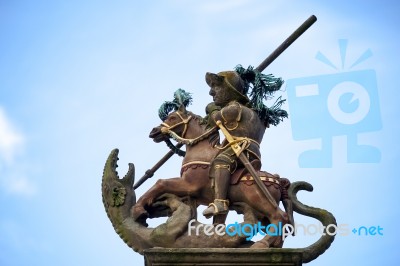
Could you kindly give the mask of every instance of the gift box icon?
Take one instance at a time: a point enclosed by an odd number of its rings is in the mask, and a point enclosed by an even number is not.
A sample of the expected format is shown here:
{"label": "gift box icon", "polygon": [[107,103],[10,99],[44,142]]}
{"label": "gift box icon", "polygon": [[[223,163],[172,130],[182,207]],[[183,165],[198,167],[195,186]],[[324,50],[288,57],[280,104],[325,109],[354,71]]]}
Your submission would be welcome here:
{"label": "gift box icon", "polygon": [[[371,69],[353,71],[291,79],[286,82],[286,87],[288,98],[293,140],[302,140],[321,139],[321,149],[311,149],[299,154],[299,167],[332,167],[332,137],[345,135],[347,139],[347,163],[380,163],[381,155],[379,149],[370,145],[362,145],[358,143],[358,134],[377,131],[382,128],[378,95],[376,72]],[[343,44],[347,45],[347,40],[338,40],[343,51]],[[322,61],[328,62],[327,59],[318,54]],[[366,52],[362,57],[366,58]]]}

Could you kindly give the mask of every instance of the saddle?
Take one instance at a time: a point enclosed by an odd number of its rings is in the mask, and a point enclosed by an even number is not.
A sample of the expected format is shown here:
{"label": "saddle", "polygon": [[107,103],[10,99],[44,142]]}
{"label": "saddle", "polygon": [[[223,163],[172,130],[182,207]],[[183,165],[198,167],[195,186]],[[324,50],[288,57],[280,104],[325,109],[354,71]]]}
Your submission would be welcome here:
{"label": "saddle", "polygon": [[[276,174],[272,174],[265,171],[260,170],[261,166],[261,162],[258,160],[253,160],[251,163],[253,167],[256,171],[261,180],[264,184],[264,185],[268,187],[272,185],[276,189],[280,189],[281,184],[280,183],[280,176]],[[231,179],[231,185],[235,185],[241,182],[249,186],[254,185],[255,181],[252,175],[248,172],[246,168],[242,167],[244,168],[239,168],[232,174]]]}

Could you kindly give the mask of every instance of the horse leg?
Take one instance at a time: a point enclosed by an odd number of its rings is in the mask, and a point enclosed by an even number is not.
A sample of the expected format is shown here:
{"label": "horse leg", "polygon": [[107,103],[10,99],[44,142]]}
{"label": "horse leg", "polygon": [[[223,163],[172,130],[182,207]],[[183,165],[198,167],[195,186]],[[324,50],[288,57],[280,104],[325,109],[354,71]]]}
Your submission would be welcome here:
{"label": "horse leg", "polygon": [[[282,247],[283,243],[282,237],[279,231],[281,225],[282,227],[289,222],[287,214],[280,209],[279,206],[275,208],[267,199],[260,189],[253,185],[252,186],[248,186],[243,183],[239,183],[238,185],[232,187],[233,189],[231,194],[235,199],[235,201],[241,201],[246,203],[256,210],[260,217],[262,217],[261,220],[267,219],[269,220],[268,229],[265,237],[251,246],[253,248],[261,248],[278,247]],[[272,185],[267,188],[275,200],[278,205],[281,196],[280,190],[273,187]]]}
{"label": "horse leg", "polygon": [[228,213],[224,214],[219,214],[214,216],[213,219],[213,224],[225,224],[226,219],[228,215]]}
{"label": "horse leg", "polygon": [[146,208],[152,204],[154,200],[163,194],[168,193],[173,194],[180,197],[185,196],[195,196],[200,190],[200,186],[194,182],[189,182],[182,178],[172,178],[170,179],[160,179],[141,197],[139,199],[136,204],[132,207],[131,211],[132,215],[135,220],[148,218],[148,214]]}
{"label": "horse leg", "polygon": [[281,248],[284,242],[282,237],[284,225],[288,223],[289,221],[287,214],[278,207],[274,213],[270,214],[265,217],[269,220],[268,224],[266,220],[264,223],[265,229],[265,237],[252,245],[251,248]]}

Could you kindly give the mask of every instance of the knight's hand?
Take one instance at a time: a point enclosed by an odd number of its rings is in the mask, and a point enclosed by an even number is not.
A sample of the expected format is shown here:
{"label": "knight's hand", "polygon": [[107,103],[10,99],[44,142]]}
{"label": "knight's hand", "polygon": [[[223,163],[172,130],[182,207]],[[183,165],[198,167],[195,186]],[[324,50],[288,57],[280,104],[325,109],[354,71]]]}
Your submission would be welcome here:
{"label": "knight's hand", "polygon": [[217,111],[221,110],[221,107],[220,107],[214,104],[216,103],[212,102],[207,105],[205,110],[207,115],[211,114],[215,111]]}
{"label": "knight's hand", "polygon": [[210,136],[209,138],[209,142],[213,148],[214,147],[217,145],[220,145],[220,139],[219,134],[214,134]]}

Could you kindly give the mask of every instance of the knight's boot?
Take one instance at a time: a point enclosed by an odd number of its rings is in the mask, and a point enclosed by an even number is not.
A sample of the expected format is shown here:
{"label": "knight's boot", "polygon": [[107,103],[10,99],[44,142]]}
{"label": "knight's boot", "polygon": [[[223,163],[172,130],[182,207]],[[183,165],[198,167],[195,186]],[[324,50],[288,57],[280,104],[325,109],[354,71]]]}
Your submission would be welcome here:
{"label": "knight's boot", "polygon": [[229,188],[230,178],[231,175],[228,168],[219,168],[215,170],[215,198],[213,203],[210,203],[208,208],[203,211],[203,215],[207,218],[209,218],[212,216],[223,214],[227,214],[229,210],[229,202],[226,198],[228,189]]}

